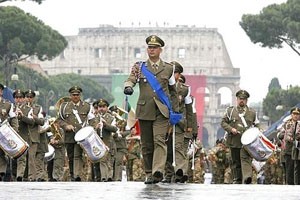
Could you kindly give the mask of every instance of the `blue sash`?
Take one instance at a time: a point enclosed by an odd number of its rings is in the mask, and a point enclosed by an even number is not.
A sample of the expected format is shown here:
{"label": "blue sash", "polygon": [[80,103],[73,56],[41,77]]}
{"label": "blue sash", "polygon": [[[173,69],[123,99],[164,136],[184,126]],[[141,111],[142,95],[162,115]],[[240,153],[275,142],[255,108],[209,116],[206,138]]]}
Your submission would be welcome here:
{"label": "blue sash", "polygon": [[141,66],[141,70],[147,79],[151,87],[156,93],[162,103],[168,107],[169,111],[169,119],[171,124],[174,125],[178,123],[181,119],[182,118],[182,114],[181,113],[177,113],[172,110],[172,107],[168,97],[167,97],[162,88],[160,84],[157,80],[155,76],[148,70],[145,62],[142,62]]}

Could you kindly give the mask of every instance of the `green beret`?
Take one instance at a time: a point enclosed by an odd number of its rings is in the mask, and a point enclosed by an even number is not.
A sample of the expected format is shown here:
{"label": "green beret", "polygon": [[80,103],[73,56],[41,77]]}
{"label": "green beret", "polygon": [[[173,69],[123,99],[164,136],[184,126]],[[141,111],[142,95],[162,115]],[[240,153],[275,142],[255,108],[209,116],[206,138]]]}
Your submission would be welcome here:
{"label": "green beret", "polygon": [[175,71],[173,72],[178,73],[183,73],[183,68],[181,64],[175,61],[172,61],[171,64],[175,66]]}
{"label": "green beret", "polygon": [[79,86],[74,86],[69,89],[69,93],[74,94],[79,94],[83,91],[82,90]]}
{"label": "green beret", "polygon": [[148,46],[156,46],[163,47],[164,45],[164,41],[162,39],[155,35],[152,35],[146,38],[146,42]]}
{"label": "green beret", "polygon": [[300,108],[296,107],[293,107],[290,112],[292,115],[292,113],[295,114],[300,114]]}
{"label": "green beret", "polygon": [[236,93],[236,97],[244,99],[246,99],[250,97],[250,94],[245,90],[240,90]]}
{"label": "green beret", "polygon": [[24,95],[25,93],[25,97],[35,97],[36,95],[34,91],[32,90],[29,90],[25,91]]}

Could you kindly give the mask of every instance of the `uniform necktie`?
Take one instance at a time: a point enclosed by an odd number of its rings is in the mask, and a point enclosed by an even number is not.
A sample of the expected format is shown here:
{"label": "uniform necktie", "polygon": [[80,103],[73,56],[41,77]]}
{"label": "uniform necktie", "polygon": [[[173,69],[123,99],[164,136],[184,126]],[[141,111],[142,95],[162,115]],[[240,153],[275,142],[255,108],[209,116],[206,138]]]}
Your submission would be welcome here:
{"label": "uniform necktie", "polygon": [[152,67],[154,72],[156,72],[158,68],[158,65],[157,64],[153,64]]}

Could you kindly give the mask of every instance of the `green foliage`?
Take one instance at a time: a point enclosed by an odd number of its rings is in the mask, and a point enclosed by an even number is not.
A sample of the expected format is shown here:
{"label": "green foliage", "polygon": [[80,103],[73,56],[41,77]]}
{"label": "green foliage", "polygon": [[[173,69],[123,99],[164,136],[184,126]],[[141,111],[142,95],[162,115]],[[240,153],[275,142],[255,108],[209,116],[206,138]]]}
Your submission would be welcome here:
{"label": "green foliage", "polygon": [[271,91],[273,89],[281,89],[281,86],[279,82],[278,78],[273,78],[271,81],[271,82],[268,87],[268,91]]}
{"label": "green foliage", "polygon": [[[273,88],[273,89],[269,91],[266,97],[263,101],[263,111],[264,115],[269,116],[271,123],[275,122],[276,121],[287,111],[288,111],[297,104],[300,103],[300,87],[298,86],[294,87],[290,86],[287,90],[277,88]],[[279,107],[278,108],[279,104],[284,109],[278,109]]]}
{"label": "green foliage", "polygon": [[[29,89],[36,91],[39,91],[39,95],[37,99],[39,104],[43,106],[44,110],[48,111],[50,105],[54,105],[60,98],[65,96],[69,96],[68,89],[75,85],[80,86],[83,90],[82,99],[88,101],[93,101],[100,98],[104,98],[108,100],[106,101],[113,102],[114,100],[112,94],[105,88],[93,80],[87,77],[82,76],[75,74],[64,74],[47,77],[43,76],[37,72],[33,70],[26,67],[20,66],[9,66],[17,68],[17,73],[19,77],[18,81],[14,82],[9,78],[8,85],[10,88],[14,88],[14,86],[18,89],[25,91]],[[3,67],[3,62],[0,61],[0,76],[1,80],[4,80]],[[50,99],[52,92],[54,97]]]}
{"label": "green foliage", "polygon": [[25,12],[17,7],[11,6],[3,7],[3,5],[0,9],[0,55],[3,60],[7,60],[9,62],[15,59],[10,55],[16,54],[19,60],[25,59],[27,57],[32,56],[36,56],[41,60],[51,60],[57,56],[66,48],[67,44],[67,40],[61,35],[50,27],[46,25],[40,20],[30,14]]}
{"label": "green foliage", "polygon": [[284,42],[288,45],[300,56],[299,48],[300,46],[300,15],[299,17],[300,9],[300,0],[288,0],[287,3],[277,4],[273,4],[266,7],[257,15],[246,14],[242,16],[242,20],[240,23],[240,25],[249,37],[252,42],[261,44],[262,47],[277,48],[282,48]]}

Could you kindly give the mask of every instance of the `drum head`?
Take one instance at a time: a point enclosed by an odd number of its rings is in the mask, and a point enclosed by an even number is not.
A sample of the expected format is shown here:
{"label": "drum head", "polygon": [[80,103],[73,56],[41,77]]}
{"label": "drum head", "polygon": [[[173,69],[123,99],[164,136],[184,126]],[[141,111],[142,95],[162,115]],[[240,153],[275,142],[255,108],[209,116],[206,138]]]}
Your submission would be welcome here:
{"label": "drum head", "polygon": [[259,134],[259,129],[257,128],[251,128],[247,130],[243,133],[243,134],[241,138],[241,142],[243,145],[247,145],[250,144],[258,138]]}
{"label": "drum head", "polygon": [[78,142],[83,140],[87,138],[88,136],[94,132],[94,128],[90,126],[86,126],[88,127],[85,127],[79,130],[76,134],[74,138],[76,142],[77,141]]}

